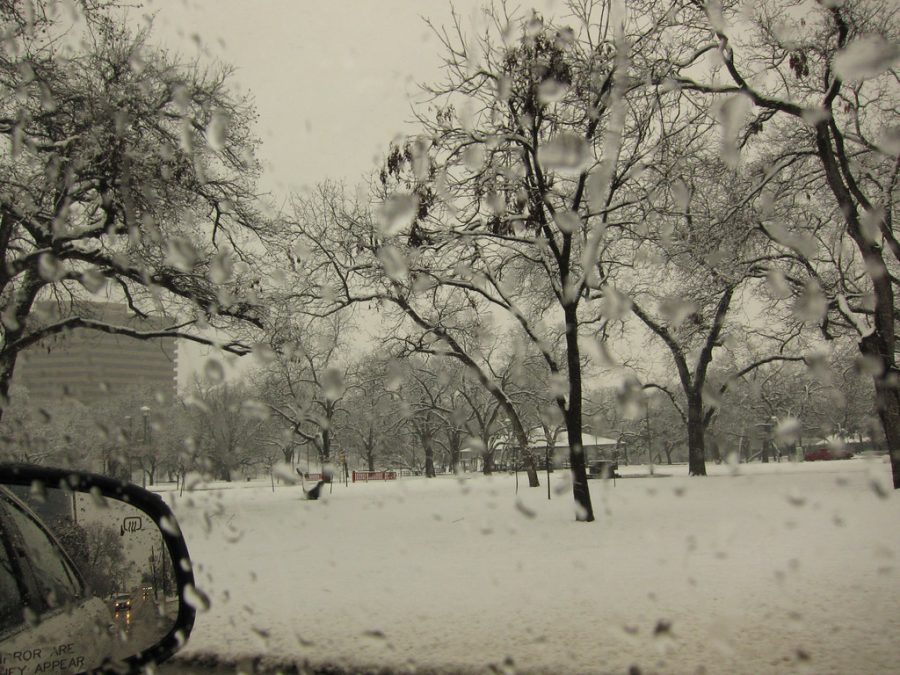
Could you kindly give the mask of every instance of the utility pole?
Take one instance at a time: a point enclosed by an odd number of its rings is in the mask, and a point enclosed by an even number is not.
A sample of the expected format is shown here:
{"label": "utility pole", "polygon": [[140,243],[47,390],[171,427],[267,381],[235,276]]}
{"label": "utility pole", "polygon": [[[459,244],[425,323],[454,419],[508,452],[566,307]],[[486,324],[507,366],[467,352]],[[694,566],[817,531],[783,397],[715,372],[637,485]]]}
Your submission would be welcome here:
{"label": "utility pole", "polygon": [[[133,467],[132,463],[133,453],[133,449],[131,446],[133,442],[133,419],[131,415],[126,415],[125,419],[128,425],[128,433],[126,439],[126,450],[125,450],[127,462],[127,470],[128,474],[127,478],[127,482],[132,482],[132,477]],[[121,476],[117,476],[117,478],[121,478]]]}
{"label": "utility pole", "polygon": [[[144,457],[146,458],[150,451],[150,431],[149,418],[150,408],[144,404],[140,409],[143,416],[144,430]],[[142,487],[146,488],[146,471],[142,461]]]}
{"label": "utility pole", "polygon": [[545,464],[546,474],[547,492],[547,496],[548,500],[551,500],[550,478],[551,478],[550,463],[550,456],[549,447],[545,449]]}

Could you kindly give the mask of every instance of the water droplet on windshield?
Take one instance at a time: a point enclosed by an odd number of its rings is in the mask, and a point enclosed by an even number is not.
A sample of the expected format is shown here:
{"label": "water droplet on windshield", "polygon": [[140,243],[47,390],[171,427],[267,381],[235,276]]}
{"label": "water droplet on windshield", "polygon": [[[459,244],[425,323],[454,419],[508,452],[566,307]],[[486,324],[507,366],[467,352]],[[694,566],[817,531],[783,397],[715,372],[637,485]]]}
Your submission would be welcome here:
{"label": "water droplet on windshield", "polygon": [[223,284],[231,280],[235,270],[234,262],[230,251],[226,250],[215,254],[210,263],[209,279],[216,284]]}
{"label": "water droplet on windshield", "polygon": [[539,150],[539,159],[547,169],[554,169],[566,173],[577,173],[581,171],[587,166],[590,159],[590,149],[585,139],[576,134],[568,132],[562,132],[544,144]]}
{"label": "water droplet on windshield", "polygon": [[206,129],[207,139],[211,148],[217,151],[221,151],[225,149],[228,124],[229,118],[226,112],[218,109],[212,113],[210,121]]}
{"label": "water droplet on windshield", "polygon": [[322,375],[322,388],[328,401],[338,401],[343,396],[346,389],[343,374],[338,368],[327,368]]}
{"label": "water droplet on windshield", "polygon": [[176,521],[171,516],[163,516],[160,521],[160,527],[162,531],[172,536],[177,537],[181,537],[181,530]]}
{"label": "water droplet on windshield", "polygon": [[303,635],[298,632],[294,634],[294,636],[298,644],[302,647],[306,648],[315,646],[314,642],[305,638]]}
{"label": "water droplet on windshield", "polygon": [[168,240],[166,244],[166,250],[165,263],[173,267],[182,272],[191,272],[201,257],[193,243],[187,239],[174,237]]}
{"label": "water droplet on windshield", "polygon": [[842,49],[834,56],[833,67],[836,75],[843,80],[853,80],[858,81],[873,78],[887,71],[900,62],[900,44],[890,41],[879,35],[868,35],[856,39]]}
{"label": "water droplet on windshield", "polygon": [[98,487],[95,486],[90,489],[90,493],[94,506],[99,508],[104,509],[109,507],[109,503]]}
{"label": "water droplet on windshield", "polygon": [[480,143],[476,143],[468,146],[463,152],[462,155],[463,162],[467,169],[473,172],[480,171],[484,165],[486,157],[486,150],[484,145]]}
{"label": "water droplet on windshield", "polygon": [[665,619],[658,620],[654,629],[654,636],[668,635],[672,633],[671,632],[672,625],[670,621]]}
{"label": "water droplet on windshield", "polygon": [[527,518],[531,519],[537,517],[537,512],[525,505],[523,501],[519,498],[520,499],[516,499],[515,506],[518,511]]}
{"label": "water droplet on windshield", "polygon": [[187,584],[184,589],[183,597],[186,603],[200,613],[206,612],[210,609],[211,603],[210,599],[206,593],[197,588],[192,584]]}
{"label": "water droplet on windshield", "polygon": [[570,234],[575,233],[580,231],[582,226],[582,221],[580,216],[576,213],[566,210],[557,211],[555,215],[557,225],[562,232]]}
{"label": "water droplet on windshield", "polygon": [[225,372],[224,367],[220,360],[215,358],[211,358],[206,361],[204,368],[204,374],[207,381],[211,384],[221,384],[225,379]]}
{"label": "water droplet on windshield", "polygon": [[38,503],[45,503],[47,498],[47,490],[43,481],[37,480],[31,482],[29,497]]}
{"label": "water droplet on windshield", "polygon": [[877,478],[872,478],[869,484],[872,492],[882,499],[887,499],[891,496],[891,492],[883,481]]}
{"label": "water droplet on windshield", "polygon": [[417,196],[409,194],[394,194],[383,202],[377,212],[377,220],[380,234],[385,237],[392,237],[408,230],[416,217],[419,206],[419,200]]}
{"label": "water droplet on windshield", "polygon": [[544,104],[555,103],[563,100],[570,89],[567,83],[558,81],[553,79],[548,79],[541,83],[538,88],[538,97],[540,102]]}

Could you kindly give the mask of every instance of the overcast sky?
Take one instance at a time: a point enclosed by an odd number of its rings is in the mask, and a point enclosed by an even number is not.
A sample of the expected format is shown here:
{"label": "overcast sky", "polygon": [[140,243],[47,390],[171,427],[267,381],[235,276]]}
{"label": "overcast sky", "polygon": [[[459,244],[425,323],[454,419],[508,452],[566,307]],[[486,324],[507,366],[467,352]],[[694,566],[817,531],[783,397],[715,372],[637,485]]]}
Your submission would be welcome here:
{"label": "overcast sky", "polygon": [[[451,4],[443,0],[337,0],[317,2],[302,0],[150,0],[133,15],[135,21],[155,12],[155,40],[188,55],[202,52],[236,66],[238,86],[253,93],[260,117],[258,131],[264,143],[260,154],[267,167],[263,187],[282,195],[325,178],[340,178],[354,184],[372,168],[393,137],[412,128],[404,125],[411,118],[409,98],[417,93],[416,83],[435,80],[439,75],[440,54],[438,42],[422,18],[426,16],[439,26],[450,20]],[[467,26],[482,4],[480,0],[457,0],[454,4]],[[523,4],[547,10],[561,3],[557,1],[537,0]]]}

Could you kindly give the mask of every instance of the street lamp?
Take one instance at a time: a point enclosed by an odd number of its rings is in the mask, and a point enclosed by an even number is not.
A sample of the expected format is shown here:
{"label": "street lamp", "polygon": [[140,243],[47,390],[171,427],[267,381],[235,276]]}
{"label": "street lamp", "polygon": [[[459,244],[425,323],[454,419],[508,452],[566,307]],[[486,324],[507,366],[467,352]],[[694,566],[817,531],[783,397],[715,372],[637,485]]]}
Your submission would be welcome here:
{"label": "street lamp", "polygon": [[781,455],[781,451],[779,446],[776,441],[776,436],[778,425],[778,416],[772,415],[769,422],[770,433],[769,437],[772,451],[775,456],[776,463],[780,463]]}
{"label": "street lamp", "polygon": [[[125,456],[127,460],[127,469],[128,473],[127,480],[129,483],[132,479],[132,448],[130,447],[133,440],[132,416],[126,415],[124,418],[127,424],[128,430],[125,439]],[[121,478],[121,468],[117,470],[118,475],[117,477]]]}
{"label": "street lamp", "polygon": [[[150,429],[149,420],[150,408],[145,405],[140,408],[143,417],[144,429],[143,427],[144,435],[144,452],[145,454],[149,452],[150,438]],[[146,487],[146,472],[142,462],[142,487]]]}

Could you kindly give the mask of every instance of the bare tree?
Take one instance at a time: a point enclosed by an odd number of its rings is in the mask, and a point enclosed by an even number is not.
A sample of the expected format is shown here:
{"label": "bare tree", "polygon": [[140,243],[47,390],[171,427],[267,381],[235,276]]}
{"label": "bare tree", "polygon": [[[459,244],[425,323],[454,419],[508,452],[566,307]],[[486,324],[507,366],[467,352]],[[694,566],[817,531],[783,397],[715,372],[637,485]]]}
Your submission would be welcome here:
{"label": "bare tree", "polygon": [[[388,228],[394,236],[389,245],[405,252],[410,272],[423,282],[457,289],[505,310],[539,350],[551,378],[565,378],[569,386],[555,397],[566,423],[578,519],[593,520],[583,455],[583,364],[580,339],[585,332],[600,331],[609,320],[606,281],[610,271],[610,232],[635,226],[637,195],[632,188],[643,168],[655,161],[659,138],[689,128],[700,115],[658,114],[678,101],[679,93],[654,90],[644,85],[660,54],[654,53],[655,35],[671,21],[667,6],[635,3],[633,16],[617,12],[611,3],[570,3],[571,25],[552,25],[537,15],[521,18],[507,15],[505,6],[487,10],[485,27],[468,35],[458,19],[449,30],[436,31],[445,51],[444,79],[426,88],[432,100],[417,116],[424,132],[393,149],[380,178],[385,193],[382,214],[392,214],[399,203],[414,203],[411,217],[400,226]],[[669,59],[691,52],[685,45],[667,45]]]}
{"label": "bare tree", "polygon": [[[667,349],[677,372],[680,398],[663,383],[647,384],[666,393],[682,415],[686,429],[690,475],[706,475],[706,434],[721,393],[709,378],[717,353],[729,363],[739,363],[735,370],[744,375],[763,364],[774,361],[803,360],[798,352],[801,333],[788,329],[781,339],[756,340],[757,347],[742,364],[737,357],[748,352],[739,348],[755,330],[741,310],[741,296],[751,294],[759,284],[755,282],[770,259],[768,248],[769,240],[756,228],[754,208],[747,205],[758,186],[739,170],[732,169],[718,157],[693,146],[708,142],[708,134],[692,135],[689,140],[666,138],[660,162],[649,172],[662,174],[651,181],[652,192],[642,204],[644,216],[629,238],[636,244],[630,268],[623,264],[614,278],[626,290],[631,309],[642,323]],[[772,319],[773,326],[765,332],[770,336],[779,334]]]}
{"label": "bare tree", "polygon": [[263,399],[268,407],[302,442],[314,445],[319,462],[324,465],[333,461],[333,444],[335,433],[336,418],[345,411],[344,400],[347,393],[347,376],[351,366],[342,360],[341,349],[350,326],[350,316],[337,314],[321,319],[298,318],[285,311],[279,319],[273,319],[269,338],[272,349],[272,358],[265,371],[261,384]]}
{"label": "bare tree", "polygon": [[436,441],[445,422],[442,414],[448,411],[449,399],[453,386],[453,379],[440,367],[426,361],[410,359],[404,363],[405,384],[400,392],[407,409],[406,422],[423,450],[424,456],[424,470],[426,477],[435,477],[436,473],[434,458]]}
{"label": "bare tree", "polygon": [[211,384],[198,378],[194,382],[187,403],[192,422],[193,438],[202,462],[201,466],[211,473],[216,479],[233,481],[235,470],[250,469],[259,462],[260,433],[266,417],[260,410],[261,405],[255,397],[253,390],[244,384],[218,383]]}
{"label": "bare tree", "polygon": [[[422,330],[449,344],[454,355],[462,357],[451,341],[454,333],[417,304],[422,296],[450,289],[469,302],[488,303],[507,312],[541,353],[545,367],[555,377],[567,378],[568,388],[555,399],[566,420],[578,520],[591,521],[594,517],[587,484],[582,441],[582,357],[578,340],[583,330],[603,324],[598,305],[584,300],[602,293],[602,275],[596,270],[604,249],[605,231],[627,224],[631,201],[626,189],[639,166],[651,160],[658,129],[652,125],[660,102],[631,71],[651,64],[652,35],[669,19],[665,8],[646,7],[641,20],[623,26],[609,2],[595,7],[572,2],[573,26],[553,26],[538,16],[508,16],[503,7],[489,9],[486,30],[467,35],[458,19],[448,32],[436,31],[445,53],[445,79],[427,88],[433,101],[418,114],[423,133],[392,148],[375,190],[380,204],[370,223],[362,213],[348,218],[355,226],[348,250],[336,253],[330,245],[310,268],[335,267],[326,288],[347,302],[388,301],[403,309]],[[527,456],[527,433],[515,433]],[[326,212],[332,223],[340,218],[333,207]],[[309,297],[322,298],[321,287],[310,289]]]}
{"label": "bare tree", "polygon": [[[810,187],[827,191],[840,218],[839,237],[846,237],[858,257],[867,283],[870,302],[856,302],[852,284],[845,284],[839,259],[833,265],[839,282],[826,308],[856,333],[861,354],[872,364],[878,412],[890,449],[894,488],[900,488],[900,391],[897,386],[895,289],[900,258],[900,246],[894,228],[900,170],[900,149],[890,125],[895,119],[900,92],[895,63],[900,24],[891,3],[878,0],[819,4],[803,17],[789,18],[781,9],[783,3],[773,0],[757,4],[749,14],[733,3],[711,5],[693,2],[694,15],[684,15],[692,27],[705,22],[712,37],[698,40],[698,52],[715,52],[721,65],[710,73],[689,71],[672,62],[661,77],[668,85],[722,99],[723,147],[735,162],[742,143],[766,158],[761,186],[791,169],[795,182],[781,200],[797,200]],[[791,228],[777,218],[778,210],[764,224],[777,242],[807,258],[819,256],[821,238],[796,239]]]}
{"label": "bare tree", "polygon": [[386,458],[387,450],[399,434],[403,421],[396,398],[396,390],[400,385],[396,364],[392,359],[380,357],[376,354],[367,354],[356,363],[348,378],[348,391],[344,404],[354,414],[346,416],[343,426],[345,442],[351,447],[355,446],[367,469],[373,472]]}
{"label": "bare tree", "polygon": [[469,368],[498,401],[514,429],[528,470],[530,486],[539,484],[533,460],[528,450],[527,438],[510,397],[497,383],[480,353],[467,349],[467,343],[478,317],[478,300],[473,296],[461,299],[422,276],[417,283],[409,276],[398,277],[392,252],[381,245],[379,230],[368,209],[348,201],[341,188],[327,183],[319,186],[313,195],[294,199],[295,219],[281,235],[270,239],[270,246],[277,258],[288,261],[290,269],[286,276],[299,282],[289,286],[283,294],[285,305],[315,318],[326,317],[360,304],[384,317],[392,307],[405,320],[390,328],[395,337],[410,336],[402,349],[455,359]]}
{"label": "bare tree", "polygon": [[[147,339],[174,336],[208,344],[217,343],[201,331],[208,324],[223,325],[239,318],[261,326],[252,261],[241,252],[265,223],[257,210],[252,105],[229,91],[229,68],[207,69],[152,46],[149,29],[131,34],[104,2],[77,4],[79,15],[50,10],[49,2],[38,0],[31,13],[17,3],[3,2],[1,19],[6,47],[0,57],[0,134],[5,139],[0,186],[0,316],[0,399],[7,400],[18,353],[47,337],[77,327]],[[80,302],[94,293],[125,301],[136,319],[159,316],[156,328],[105,322]],[[60,310],[53,316],[35,316],[33,306],[40,299],[54,299]],[[227,342],[223,347],[238,354],[249,350],[243,344]]]}

